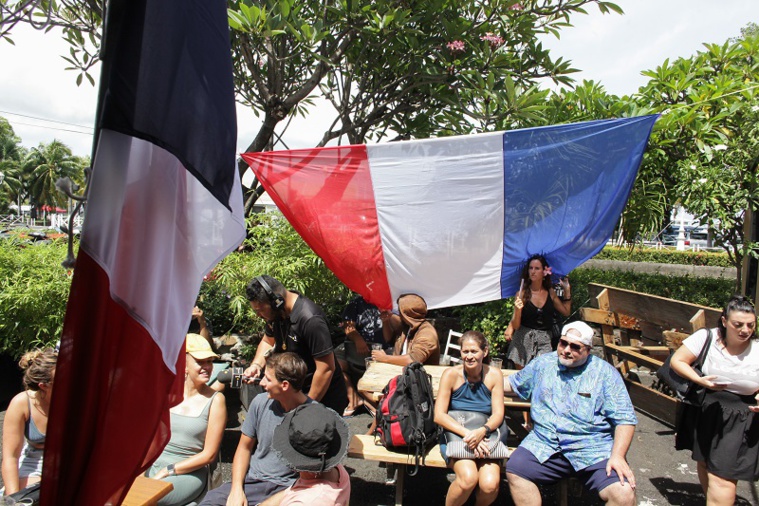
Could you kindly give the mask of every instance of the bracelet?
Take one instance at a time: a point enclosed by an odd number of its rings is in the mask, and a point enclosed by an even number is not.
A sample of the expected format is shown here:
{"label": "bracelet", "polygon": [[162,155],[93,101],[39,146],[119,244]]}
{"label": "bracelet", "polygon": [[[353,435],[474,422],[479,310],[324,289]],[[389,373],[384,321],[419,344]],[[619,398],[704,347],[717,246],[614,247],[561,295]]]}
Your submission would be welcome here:
{"label": "bracelet", "polygon": [[566,302],[571,301],[572,299],[571,295],[569,298],[562,298],[561,301]]}

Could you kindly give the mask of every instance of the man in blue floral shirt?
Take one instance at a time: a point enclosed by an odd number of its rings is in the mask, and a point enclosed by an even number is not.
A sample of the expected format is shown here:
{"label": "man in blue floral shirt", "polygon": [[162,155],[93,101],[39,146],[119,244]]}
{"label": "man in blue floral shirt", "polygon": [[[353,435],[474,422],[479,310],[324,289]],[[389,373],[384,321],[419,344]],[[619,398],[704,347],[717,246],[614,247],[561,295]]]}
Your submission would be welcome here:
{"label": "man in blue floral shirt", "polygon": [[635,479],[626,459],[637,422],[633,407],[620,374],[607,362],[590,354],[593,331],[585,322],[573,322],[564,326],[557,351],[537,357],[521,371],[507,378],[505,392],[514,392],[524,399],[531,399],[531,415],[534,427],[507,462],[507,477],[513,501],[517,506],[540,505],[542,500],[536,484],[549,484],[570,476],[577,476],[608,505],[635,505]]}

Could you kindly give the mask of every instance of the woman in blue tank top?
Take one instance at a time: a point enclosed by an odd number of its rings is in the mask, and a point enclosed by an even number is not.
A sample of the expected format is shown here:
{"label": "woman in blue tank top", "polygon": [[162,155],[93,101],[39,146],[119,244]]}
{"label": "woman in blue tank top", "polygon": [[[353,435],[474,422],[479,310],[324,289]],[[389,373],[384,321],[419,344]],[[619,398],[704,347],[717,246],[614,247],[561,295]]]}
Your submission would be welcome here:
{"label": "woman in blue tank top", "polygon": [[[435,422],[446,430],[460,435],[476,455],[486,456],[489,451],[484,439],[500,427],[504,419],[503,375],[500,369],[493,368],[484,363],[489,351],[487,340],[481,332],[469,331],[463,334],[459,340],[463,364],[449,368],[442,375],[435,404]],[[450,486],[446,498],[446,506],[461,505],[465,503],[476,487],[476,506],[482,506],[493,503],[498,495],[501,474],[500,461],[480,459],[452,459],[456,478]],[[486,423],[481,427],[470,431],[447,413],[452,410],[480,412],[488,416]]]}

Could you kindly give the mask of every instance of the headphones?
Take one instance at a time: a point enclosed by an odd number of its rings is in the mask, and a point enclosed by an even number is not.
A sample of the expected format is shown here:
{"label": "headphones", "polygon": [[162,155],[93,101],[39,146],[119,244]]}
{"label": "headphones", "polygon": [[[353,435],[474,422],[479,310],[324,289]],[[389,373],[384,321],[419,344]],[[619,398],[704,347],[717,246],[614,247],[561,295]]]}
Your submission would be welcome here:
{"label": "headphones", "polygon": [[267,296],[270,302],[271,307],[276,311],[283,309],[285,304],[285,300],[282,296],[277,294],[273,292],[269,285],[261,275],[255,278],[259,283],[263,289]]}

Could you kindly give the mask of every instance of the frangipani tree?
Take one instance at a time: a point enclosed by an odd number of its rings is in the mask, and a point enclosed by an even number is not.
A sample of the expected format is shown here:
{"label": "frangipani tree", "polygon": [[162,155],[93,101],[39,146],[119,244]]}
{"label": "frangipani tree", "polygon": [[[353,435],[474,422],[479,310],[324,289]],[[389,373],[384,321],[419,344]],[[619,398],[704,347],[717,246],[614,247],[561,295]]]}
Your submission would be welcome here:
{"label": "frangipani tree", "polygon": [[[594,5],[604,12],[622,12],[614,3],[598,0],[495,0],[488,2],[465,0],[339,0],[333,3],[313,0],[236,0],[228,3],[238,99],[262,118],[261,126],[246,151],[258,151],[286,146],[280,140],[296,115],[327,114],[333,120],[316,144],[374,141],[385,138],[421,138],[431,136],[541,124],[546,91],[538,90],[537,82],[545,77],[560,83],[571,83],[572,65],[561,59],[554,59],[538,40],[539,34],[556,34],[570,24],[571,18]],[[12,0],[5,4],[63,29],[72,51],[66,56],[72,67],[88,78],[99,45],[102,14],[99,3],[88,0],[61,0],[55,3]],[[263,191],[256,181],[245,200],[248,210]],[[0,19],[0,36],[12,36],[10,18]],[[313,108],[317,102],[329,107]],[[15,22],[26,22],[23,16]]]}

